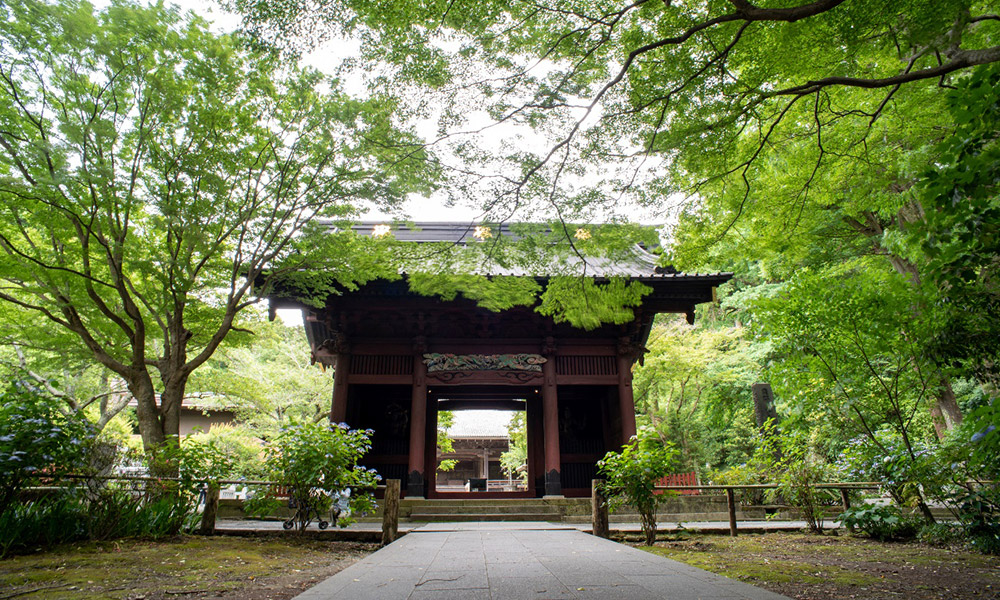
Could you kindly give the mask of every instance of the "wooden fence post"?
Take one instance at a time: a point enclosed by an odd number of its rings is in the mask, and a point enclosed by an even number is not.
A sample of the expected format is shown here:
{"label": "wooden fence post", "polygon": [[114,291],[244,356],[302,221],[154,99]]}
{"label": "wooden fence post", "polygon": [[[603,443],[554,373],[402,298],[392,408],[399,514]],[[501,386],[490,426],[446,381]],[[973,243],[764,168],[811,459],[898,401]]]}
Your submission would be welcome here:
{"label": "wooden fence post", "polygon": [[383,504],[382,545],[386,545],[394,541],[397,537],[398,529],[399,505],[401,481],[397,479],[390,479],[386,481],[386,487]]}
{"label": "wooden fence post", "polygon": [[213,535],[215,531],[215,526],[218,509],[220,492],[220,486],[218,482],[209,482],[207,486],[204,509],[203,510],[201,524],[199,532],[203,535]]}
{"label": "wooden fence post", "polygon": [[592,531],[594,536],[605,538],[609,538],[609,516],[607,503],[601,489],[604,482],[602,479],[592,479]]}
{"label": "wooden fence post", "polygon": [[738,534],[736,516],[736,507],[733,488],[727,486],[726,493],[728,508],[730,532],[731,537],[736,537]]}
{"label": "wooden fence post", "polygon": [[[839,488],[839,490],[841,497],[843,509],[844,512],[848,511],[851,508],[849,496],[849,492],[847,488]],[[849,532],[853,533],[854,529],[853,525],[846,525]]]}

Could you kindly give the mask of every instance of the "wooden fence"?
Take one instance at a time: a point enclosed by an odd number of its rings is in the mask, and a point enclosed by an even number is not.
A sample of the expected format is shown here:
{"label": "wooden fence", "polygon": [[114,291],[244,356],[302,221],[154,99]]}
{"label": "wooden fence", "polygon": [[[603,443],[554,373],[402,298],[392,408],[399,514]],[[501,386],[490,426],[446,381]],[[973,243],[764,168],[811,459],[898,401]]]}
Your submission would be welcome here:
{"label": "wooden fence", "polygon": [[[271,481],[245,480],[236,480],[200,481],[195,478],[194,482],[204,485],[206,493],[204,508],[199,532],[206,535],[214,534],[221,487],[231,485],[270,487],[271,494],[279,498],[286,498],[290,495],[288,487]],[[400,486],[400,480],[387,480],[385,485],[377,486],[376,490],[384,493],[384,504],[382,530],[382,541],[384,545],[398,538],[398,521]],[[33,476],[39,479],[54,482],[58,480],[119,481],[153,484],[167,482],[181,482],[181,478],[173,477],[95,475],[63,474],[58,475],[38,473]]]}
{"label": "wooden fence", "polygon": [[[775,489],[780,487],[776,484],[750,484],[746,485],[657,485],[653,493],[676,492],[682,494],[686,491],[697,493],[704,491],[722,491],[726,494],[729,521],[730,535],[735,538],[738,534],[735,493],[736,490],[754,490]],[[604,480],[594,479],[592,485],[592,520],[594,534],[607,538],[608,524],[607,504],[600,493]],[[846,511],[850,507],[849,491],[854,490],[868,490],[881,488],[883,484],[875,482],[838,482],[815,484],[811,486],[815,489],[835,490],[839,491],[842,509]]]}

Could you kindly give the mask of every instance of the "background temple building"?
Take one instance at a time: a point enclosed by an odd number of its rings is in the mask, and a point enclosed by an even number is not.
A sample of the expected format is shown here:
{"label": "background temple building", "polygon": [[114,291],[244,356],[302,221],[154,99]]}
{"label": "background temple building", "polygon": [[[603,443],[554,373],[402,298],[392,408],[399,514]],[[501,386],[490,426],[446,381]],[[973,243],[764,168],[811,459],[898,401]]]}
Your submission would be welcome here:
{"label": "background temple building", "polygon": [[[596,471],[595,463],[609,450],[617,449],[636,432],[631,379],[633,365],[641,355],[656,313],[683,313],[693,322],[695,306],[713,299],[713,288],[729,280],[732,274],[684,274],[655,266],[657,257],[637,245],[627,261],[587,260],[587,276],[600,282],[617,275],[652,287],[630,323],[601,326],[588,332],[539,314],[531,307],[517,307],[497,313],[487,310],[464,298],[446,301],[413,293],[405,280],[372,282],[330,298],[322,309],[306,308],[287,299],[272,298],[272,308],[300,306],[305,312],[306,331],[315,360],[335,367],[331,419],[374,431],[373,448],[363,461],[386,478],[402,479],[407,496],[437,498],[482,493],[437,486],[434,475],[438,459],[436,445],[438,410],[491,409],[525,411],[528,443],[527,490],[484,492],[494,497],[587,496]],[[392,234],[399,241],[418,243],[436,242],[475,243],[472,227],[460,224],[424,223],[411,226],[393,226]],[[376,224],[355,226],[359,233],[371,234]],[[510,235],[502,226],[496,235]],[[547,274],[530,274],[542,281]]]}
{"label": "background temple building", "polygon": [[454,424],[447,430],[447,437],[452,441],[452,450],[448,452],[438,452],[438,461],[455,461],[454,467],[449,470],[438,469],[435,476],[435,489],[440,492],[468,492],[522,491],[528,486],[517,473],[505,473],[500,459],[510,448],[508,424],[513,413],[496,411],[492,414],[479,411],[457,411]]}

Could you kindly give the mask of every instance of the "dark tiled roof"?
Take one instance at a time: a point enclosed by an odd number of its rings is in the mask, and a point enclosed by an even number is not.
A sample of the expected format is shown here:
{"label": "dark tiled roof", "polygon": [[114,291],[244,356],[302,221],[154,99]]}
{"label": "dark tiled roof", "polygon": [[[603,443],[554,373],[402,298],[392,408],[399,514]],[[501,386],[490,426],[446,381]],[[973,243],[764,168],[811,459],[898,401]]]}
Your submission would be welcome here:
{"label": "dark tiled roof", "polygon": [[[641,279],[668,279],[697,280],[720,284],[731,278],[732,273],[679,273],[671,267],[662,267],[657,265],[659,257],[636,243],[626,257],[614,260],[604,257],[586,257],[586,275],[597,278],[614,277],[625,277]],[[363,235],[372,235],[376,226],[390,225],[392,236],[398,241],[420,243],[452,243],[462,245],[482,242],[475,237],[477,223],[445,222],[420,222],[408,223],[362,222],[351,226],[352,230]],[[481,266],[478,270],[485,275],[529,276],[550,275],[554,273],[528,272],[515,265],[501,266],[495,263]],[[562,270],[581,274],[581,257],[574,255],[563,259]],[[492,227],[493,234],[516,238],[516,234],[509,224],[494,225]]]}

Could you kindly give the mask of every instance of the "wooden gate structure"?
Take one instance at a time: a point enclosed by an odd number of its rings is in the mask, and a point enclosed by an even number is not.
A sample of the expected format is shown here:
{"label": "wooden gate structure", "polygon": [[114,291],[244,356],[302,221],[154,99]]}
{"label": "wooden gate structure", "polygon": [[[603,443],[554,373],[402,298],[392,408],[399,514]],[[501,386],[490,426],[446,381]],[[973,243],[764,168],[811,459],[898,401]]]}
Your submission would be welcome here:
{"label": "wooden gate structure", "polygon": [[[528,491],[511,492],[470,492],[476,497],[589,496],[597,462],[607,451],[618,448],[636,432],[631,374],[633,365],[641,356],[656,313],[684,313],[692,323],[696,305],[713,299],[713,287],[730,280],[731,273],[685,274],[654,266],[656,257],[637,247],[634,260],[627,264],[593,264],[587,274],[600,280],[622,275],[652,288],[630,322],[587,331],[554,321],[525,306],[495,313],[462,298],[446,301],[411,293],[405,280],[375,281],[330,298],[322,309],[307,308],[281,297],[271,297],[271,308],[302,307],[313,360],[334,367],[334,387],[330,419],[356,428],[373,429],[372,449],[363,462],[375,469],[385,478],[404,480],[404,495],[411,497],[443,497],[435,488],[437,410],[471,408],[526,410],[528,440]],[[399,241],[460,243],[472,234],[467,224],[425,223],[409,227],[397,225],[392,232]],[[358,232],[371,235],[375,223],[356,226]]]}

